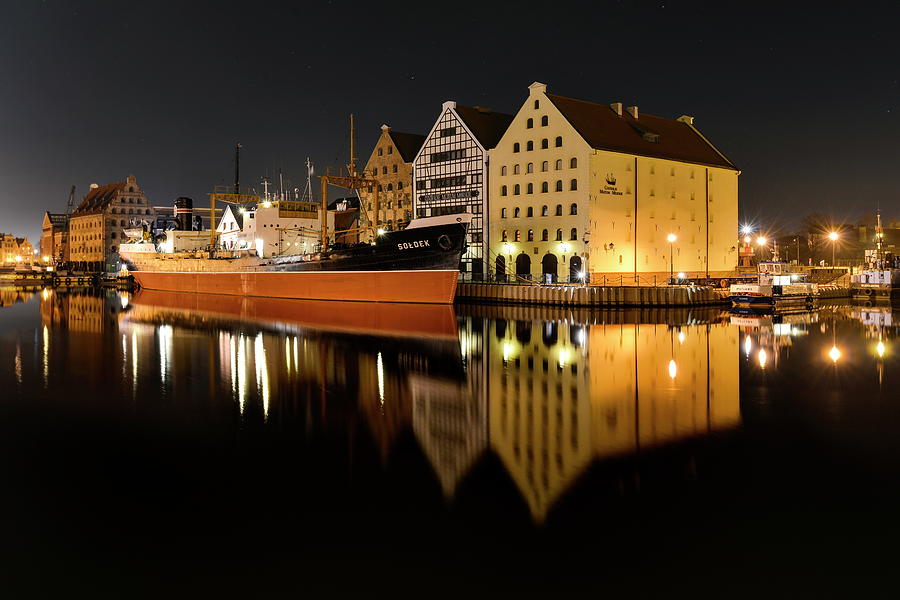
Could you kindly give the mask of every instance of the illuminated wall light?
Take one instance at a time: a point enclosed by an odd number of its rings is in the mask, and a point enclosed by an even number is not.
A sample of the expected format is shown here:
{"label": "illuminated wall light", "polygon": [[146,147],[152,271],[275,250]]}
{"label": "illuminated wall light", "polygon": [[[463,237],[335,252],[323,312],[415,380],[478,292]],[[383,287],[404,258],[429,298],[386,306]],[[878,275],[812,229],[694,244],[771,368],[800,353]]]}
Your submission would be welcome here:
{"label": "illuminated wall light", "polygon": [[762,369],[766,369],[767,359],[767,353],[764,348],[760,348],[758,355],[758,361],[759,365]]}
{"label": "illuminated wall light", "polygon": [[677,375],[677,365],[675,360],[671,359],[668,364],[668,373],[670,378],[674,380]]}

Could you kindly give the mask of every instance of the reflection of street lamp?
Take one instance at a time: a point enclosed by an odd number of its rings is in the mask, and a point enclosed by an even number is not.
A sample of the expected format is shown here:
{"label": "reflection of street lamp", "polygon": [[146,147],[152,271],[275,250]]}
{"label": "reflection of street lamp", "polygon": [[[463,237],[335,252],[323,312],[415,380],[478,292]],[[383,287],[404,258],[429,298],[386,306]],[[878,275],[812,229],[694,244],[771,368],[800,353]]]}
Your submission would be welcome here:
{"label": "reflection of street lamp", "polygon": [[828,234],[829,241],[830,239],[832,243],[832,261],[831,265],[833,269],[835,265],[835,252],[836,242],[839,238],[839,233],[833,231]]}
{"label": "reflection of street lamp", "polygon": [[673,253],[673,243],[677,240],[677,236],[673,233],[669,233],[667,237],[667,241],[669,242],[670,246],[670,283],[674,276]]}

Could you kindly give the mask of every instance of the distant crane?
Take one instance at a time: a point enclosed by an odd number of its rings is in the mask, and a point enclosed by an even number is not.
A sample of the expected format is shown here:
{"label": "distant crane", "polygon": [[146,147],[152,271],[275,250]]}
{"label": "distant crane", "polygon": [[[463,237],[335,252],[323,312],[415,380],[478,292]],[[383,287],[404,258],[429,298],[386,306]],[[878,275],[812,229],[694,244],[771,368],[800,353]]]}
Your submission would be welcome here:
{"label": "distant crane", "polygon": [[70,216],[75,207],[75,198],[76,186],[72,185],[69,193],[67,205],[67,210],[66,214]]}

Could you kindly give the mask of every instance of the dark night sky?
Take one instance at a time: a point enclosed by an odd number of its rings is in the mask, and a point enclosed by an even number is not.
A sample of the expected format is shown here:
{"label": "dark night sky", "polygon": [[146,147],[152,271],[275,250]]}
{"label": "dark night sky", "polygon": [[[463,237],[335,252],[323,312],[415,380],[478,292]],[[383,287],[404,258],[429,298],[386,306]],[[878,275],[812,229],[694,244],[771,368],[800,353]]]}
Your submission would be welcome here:
{"label": "dark night sky", "polygon": [[319,167],[346,162],[346,114],[357,113],[361,156],[366,158],[383,122],[399,130],[427,133],[445,99],[515,112],[534,80],[546,82],[551,92],[597,102],[637,104],[642,111],[673,118],[686,113],[741,169],[741,213],[746,217],[791,224],[810,211],[826,211],[841,221],[871,211],[878,199],[889,217],[899,217],[897,156],[900,66],[893,6],[844,2],[837,10],[824,4],[629,2],[551,3],[556,13],[524,3],[453,2],[428,4],[321,2],[298,3],[2,1],[0,11],[0,230],[37,239],[43,210],[63,211],[70,184],[77,184],[80,198],[90,182],[109,183],[135,173],[154,205],[169,205],[175,196],[186,195],[203,204],[211,186],[232,180],[232,145],[242,142],[242,176],[248,184],[278,165],[300,186],[307,154]]}

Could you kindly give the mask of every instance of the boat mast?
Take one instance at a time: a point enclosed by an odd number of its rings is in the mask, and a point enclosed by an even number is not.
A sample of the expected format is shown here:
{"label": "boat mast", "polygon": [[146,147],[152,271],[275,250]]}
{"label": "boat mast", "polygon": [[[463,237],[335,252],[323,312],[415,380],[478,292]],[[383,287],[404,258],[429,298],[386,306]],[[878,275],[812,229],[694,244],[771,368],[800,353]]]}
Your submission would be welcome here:
{"label": "boat mast", "polygon": [[876,246],[876,268],[880,268],[883,252],[883,232],[880,215],[880,206],[876,212],[876,226],[875,230]]}

